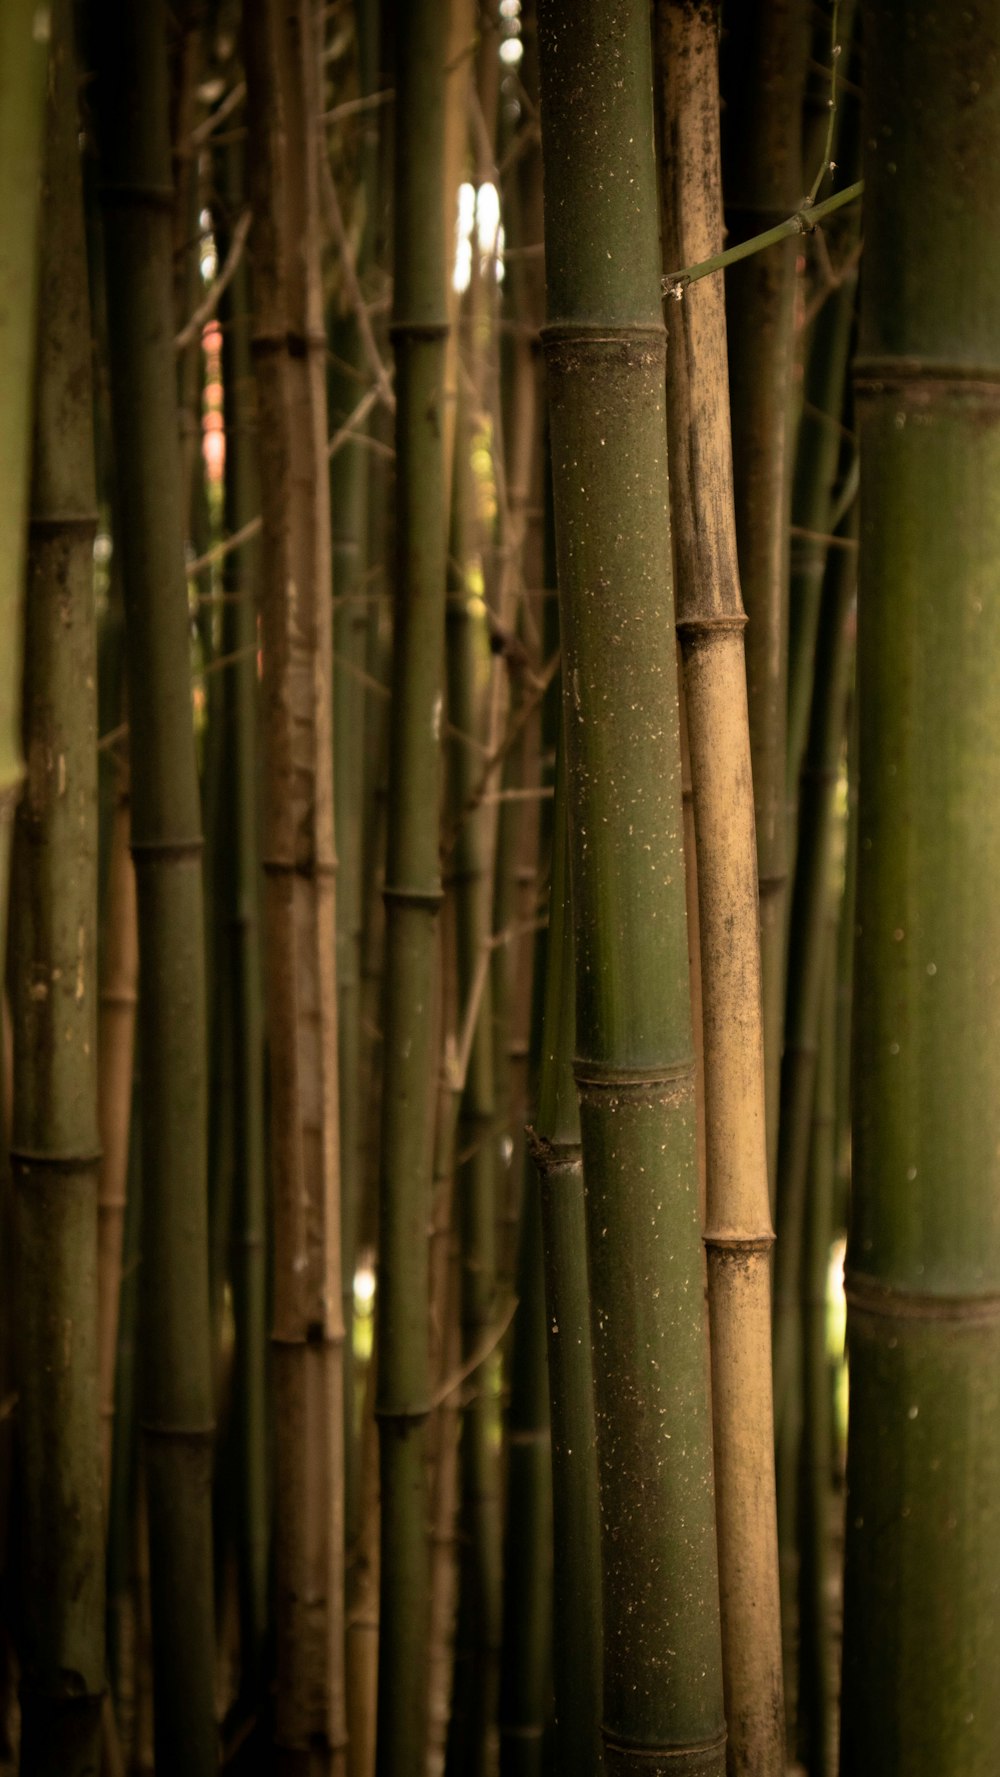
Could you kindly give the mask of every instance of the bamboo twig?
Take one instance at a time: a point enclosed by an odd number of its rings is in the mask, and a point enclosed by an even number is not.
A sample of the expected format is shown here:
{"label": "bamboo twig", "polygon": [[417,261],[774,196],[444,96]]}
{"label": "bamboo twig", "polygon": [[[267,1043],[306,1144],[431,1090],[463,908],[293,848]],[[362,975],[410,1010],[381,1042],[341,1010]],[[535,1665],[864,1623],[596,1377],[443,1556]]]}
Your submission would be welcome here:
{"label": "bamboo twig", "polygon": [[241,215],[235,225],[229,249],[222,267],[184,327],[175,335],[174,345],[178,353],[185,351],[200,334],[204,326],[214,317],[220,300],[239,266],[252,221],[252,212],[247,208]]}
{"label": "bamboo twig", "polygon": [[663,279],[663,293],[680,299],[690,284],[752,256],[793,236],[812,233],[820,222],[862,196],[865,181],[860,180],[813,207],[806,203],[783,222],[741,243],[687,268],[666,274]]}

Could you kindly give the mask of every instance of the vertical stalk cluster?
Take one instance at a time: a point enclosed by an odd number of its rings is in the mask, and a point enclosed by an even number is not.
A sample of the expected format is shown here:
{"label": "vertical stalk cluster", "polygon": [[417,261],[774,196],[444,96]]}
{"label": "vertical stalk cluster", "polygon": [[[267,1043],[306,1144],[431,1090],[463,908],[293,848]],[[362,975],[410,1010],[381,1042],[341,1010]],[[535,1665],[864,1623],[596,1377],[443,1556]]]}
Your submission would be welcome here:
{"label": "vertical stalk cluster", "polygon": [[[586,1181],[604,1578],[604,1744],[606,1769],[618,1777],[672,1756],[706,1772],[723,1772],[725,1756],[708,1363],[697,1192],[693,1058],[688,978],[679,744],[667,495],[664,359],[648,7],[633,0],[578,6],[550,0],[540,10],[549,320],[544,336],[548,373],[562,638],[577,989],[577,1077]],[[679,1520],[686,1526],[682,1550],[674,1534]]]}
{"label": "vertical stalk cluster", "polygon": [[857,1773],[980,1777],[1000,1762],[994,1678],[1000,1656],[1000,1555],[991,1510],[1000,1482],[1000,1228],[996,1212],[996,1157],[1000,1149],[1000,1055],[993,959],[998,945],[996,880],[1000,861],[1000,607],[995,592],[1000,546],[1000,316],[993,298],[1000,238],[1000,36],[989,8],[913,16],[899,0],[869,0],[861,9],[866,61],[865,109],[866,255],[856,379],[861,458],[859,653],[859,829],[854,1046],[854,1171],[847,1271],[851,1365],[841,1770]]}

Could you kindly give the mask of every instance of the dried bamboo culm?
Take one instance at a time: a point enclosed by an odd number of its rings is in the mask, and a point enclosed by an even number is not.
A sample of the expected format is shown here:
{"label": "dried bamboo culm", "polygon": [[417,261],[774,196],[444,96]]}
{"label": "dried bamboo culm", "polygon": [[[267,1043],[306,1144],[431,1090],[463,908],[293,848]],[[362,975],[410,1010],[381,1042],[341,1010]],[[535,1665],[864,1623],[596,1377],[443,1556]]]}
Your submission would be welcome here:
{"label": "dried bamboo culm", "polygon": [[253,214],[254,356],[262,510],[260,612],[263,664],[262,705],[265,991],[270,1063],[270,1144],[273,1177],[277,1667],[276,1738],[283,1772],[332,1775],[344,1768],[346,1737],[343,1661],[344,1557],[342,1347],[338,1141],[330,592],[331,572],[326,432],[325,345],[318,257],[317,196],[318,41],[312,5],[247,2],[243,11],[249,123],[248,158]]}
{"label": "dried bamboo culm", "polygon": [[[697,864],[704,1058],[708,1273],[716,1491],[728,1772],[781,1777],[785,1762],[771,1367],[771,1229],[768,1184],[757,866],[741,598],[733,503],[724,288],[720,275],[691,284],[679,303],[670,303],[667,390],[677,608],[691,767]],[[668,265],[693,265],[721,251],[723,228],[718,122],[718,8],[660,0],[656,12],[663,119],[663,244]]]}

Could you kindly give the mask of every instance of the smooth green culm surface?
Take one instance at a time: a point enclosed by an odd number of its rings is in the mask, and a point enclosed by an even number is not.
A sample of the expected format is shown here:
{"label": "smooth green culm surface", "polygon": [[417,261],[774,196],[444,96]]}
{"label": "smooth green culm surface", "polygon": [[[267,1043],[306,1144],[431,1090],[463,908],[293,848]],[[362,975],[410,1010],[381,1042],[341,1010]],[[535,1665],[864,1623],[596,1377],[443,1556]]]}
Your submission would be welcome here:
{"label": "smooth green culm surface", "polygon": [[121,0],[104,0],[99,9],[100,55],[98,90],[110,364],[125,612],[132,771],[132,844],[137,880],[141,989],[139,1029],[144,1145],[141,1318],[140,1409],[148,1503],[156,1754],[158,1777],[200,1777],[216,1769],[215,1654],[210,1483],[213,1425],[208,1265],[204,944],[200,810],[192,711],[188,608],[183,552],[183,505],[177,444],[166,10],[157,0],[137,9]]}
{"label": "smooth green culm surface", "polygon": [[600,1773],[602,1652],[600,1527],[583,1172],[578,1099],[573,1074],[576,1030],[574,960],[563,762],[557,776],[549,925],[538,1101],[532,1149],[539,1176],[544,1259],[552,1465],[553,1523],[553,1623],[554,1753],[559,1777]]}
{"label": "smooth green culm surface", "polygon": [[428,1687],[426,1602],[429,1578],[425,1436],[428,1401],[428,1267],[434,1056],[432,1011],[436,965],[436,924],[441,895],[438,844],[447,536],[442,405],[446,313],[443,220],[440,195],[443,172],[445,17],[438,0],[417,0],[397,19],[395,268],[393,334],[396,365],[396,618],[391,709],[385,955],[384,1056],[377,1310],[377,1390],[382,1498],[377,1777],[399,1777],[422,1770]]}
{"label": "smooth green culm surface", "polygon": [[577,986],[577,1077],[585,1170],[602,1526],[605,1768],[610,1777],[641,1770],[722,1773],[725,1759],[707,1340],[696,1173],[694,1079],[688,971],[673,601],[671,597],[662,320],[648,7],[639,0],[550,1],[539,9],[549,322],[544,337],[548,373],[563,662]]}
{"label": "smooth green culm surface", "polygon": [[13,814],[25,772],[21,744],[21,658],[27,501],[31,458],[30,443],[43,140],[51,8],[34,0],[9,0],[0,10],[0,215],[0,385],[3,391],[0,437],[0,618],[4,640],[0,678],[0,939],[5,939],[9,864]]}
{"label": "smooth green culm surface", "polygon": [[841,1771],[853,1777],[986,1777],[1000,1769],[996,1676],[1000,1666],[1000,1210],[1000,1047],[996,960],[1000,947],[1000,597],[1000,308],[1000,22],[992,5],[916,10],[899,0],[871,0],[861,8],[865,51],[866,260],[856,381],[861,445],[861,537],[859,603],[859,823],[854,1042],[854,1174],[847,1271],[850,1395]]}
{"label": "smooth green culm surface", "polygon": [[10,981],[15,1080],[11,1165],[16,1186],[18,1391],[22,1480],[20,1521],[22,1708],[21,1771],[24,1777],[97,1777],[104,1673],[104,1548],[97,1377],[97,837],[96,670],[92,546],[96,525],[90,368],[91,346],[71,6],[62,0],[54,11],[40,274],[48,297],[40,324],[25,637],[24,750],[29,773],[15,824]]}

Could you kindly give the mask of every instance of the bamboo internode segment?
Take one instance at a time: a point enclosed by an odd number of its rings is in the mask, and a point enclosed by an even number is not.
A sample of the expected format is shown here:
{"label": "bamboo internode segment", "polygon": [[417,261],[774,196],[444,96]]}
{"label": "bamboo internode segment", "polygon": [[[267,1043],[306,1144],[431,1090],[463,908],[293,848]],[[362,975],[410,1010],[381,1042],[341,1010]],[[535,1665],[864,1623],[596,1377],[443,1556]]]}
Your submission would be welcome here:
{"label": "bamboo internode segment", "polygon": [[[712,1448],[698,1196],[675,648],[666,463],[665,384],[648,6],[636,0],[570,5],[551,0],[540,11],[549,324],[543,335],[548,375],[562,643],[576,962],[578,1080],[587,1208],[604,1580],[603,1728],[606,1761],[621,1774],[664,1762],[721,1774],[725,1761]],[[673,1536],[679,1520],[686,1526],[682,1553]]]}
{"label": "bamboo internode segment", "polygon": [[1000,326],[994,299],[1000,238],[1000,38],[992,9],[921,13],[917,32],[901,0],[864,3],[866,240],[857,385],[861,462],[859,635],[859,807],[852,1209],[847,1261],[851,1382],[846,1533],[842,1769],[860,1777],[985,1777],[1000,1766],[995,1680],[1000,1661],[1000,1554],[993,1511],[1000,1480],[1000,1238],[996,1186],[1000,1101],[996,971],[1000,853],[1000,603],[996,595],[1000,524],[994,492],[1000,472]]}

